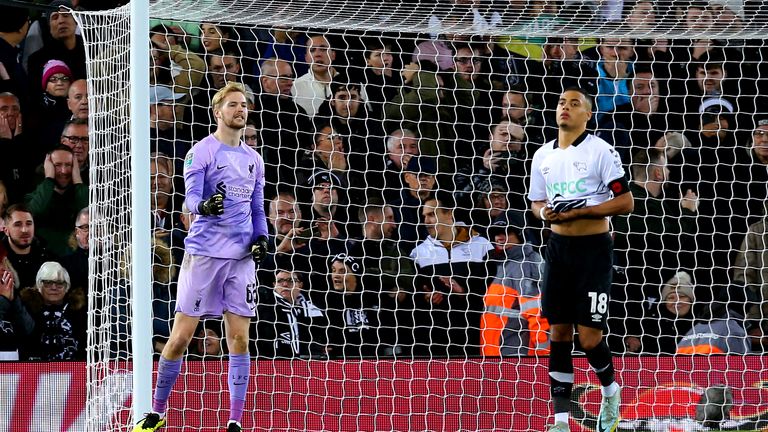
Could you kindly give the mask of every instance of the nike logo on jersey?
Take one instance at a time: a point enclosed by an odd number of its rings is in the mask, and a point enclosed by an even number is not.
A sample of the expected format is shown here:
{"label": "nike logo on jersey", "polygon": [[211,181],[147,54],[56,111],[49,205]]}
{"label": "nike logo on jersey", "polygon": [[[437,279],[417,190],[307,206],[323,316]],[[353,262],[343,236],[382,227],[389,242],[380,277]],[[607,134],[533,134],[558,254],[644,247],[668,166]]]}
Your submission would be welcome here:
{"label": "nike logo on jersey", "polygon": [[227,167],[226,165],[222,166],[221,165],[217,165],[216,168],[218,170],[219,170],[223,169]]}

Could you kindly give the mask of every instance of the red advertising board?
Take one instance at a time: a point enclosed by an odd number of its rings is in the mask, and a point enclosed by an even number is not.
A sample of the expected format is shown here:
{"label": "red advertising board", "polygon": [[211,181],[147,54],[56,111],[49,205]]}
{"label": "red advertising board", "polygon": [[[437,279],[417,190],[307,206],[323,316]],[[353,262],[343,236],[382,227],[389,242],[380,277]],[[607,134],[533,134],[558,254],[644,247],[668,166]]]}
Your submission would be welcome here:
{"label": "red advertising board", "polygon": [[[544,430],[550,418],[546,359],[516,358],[503,360],[361,361],[254,361],[246,410],[243,420],[244,430],[351,431],[447,431]],[[631,357],[615,359],[619,379],[623,387],[622,421],[618,431],[688,431],[707,430],[693,419],[696,404],[705,388],[716,385],[727,385],[732,389],[734,402],[730,420],[720,425],[719,430],[768,430],[768,356],[702,356],[698,357]],[[98,421],[86,424],[86,364],[75,363],[0,363],[0,432],[127,430],[130,410],[130,377],[123,366],[113,373],[108,388],[93,388],[93,394],[112,396],[100,398]],[[192,361],[187,363],[171,397],[167,431],[221,431],[227,419],[228,409],[226,362]],[[577,358],[572,427],[574,431],[592,431],[600,398],[594,375],[588,372],[585,359]]]}

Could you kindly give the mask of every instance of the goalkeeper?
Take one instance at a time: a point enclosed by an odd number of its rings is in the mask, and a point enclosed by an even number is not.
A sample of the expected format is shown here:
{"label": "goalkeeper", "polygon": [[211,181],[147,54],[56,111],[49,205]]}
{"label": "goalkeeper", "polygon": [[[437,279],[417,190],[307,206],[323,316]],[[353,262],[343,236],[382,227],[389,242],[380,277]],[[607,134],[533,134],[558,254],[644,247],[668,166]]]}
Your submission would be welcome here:
{"label": "goalkeeper", "polygon": [[592,115],[592,99],[583,89],[573,88],[562,92],[557,107],[558,138],[545,144],[534,154],[529,197],[535,215],[551,224],[552,233],[549,239],[544,257],[545,264],[542,279],[542,312],[551,325],[551,344],[549,368],[550,383],[556,421],[549,431],[554,432],[569,431],[569,407],[573,382],[572,357],[574,330],[578,332],[579,343],[601,384],[603,397],[597,427],[598,432],[615,431],[619,420],[620,388],[615,381],[611,353],[603,337],[607,317],[609,294],[612,280],[613,244],[609,229],[609,217],[633,211],[633,198],[627,184],[619,155],[608,143],[586,131],[586,126]]}
{"label": "goalkeeper", "polygon": [[165,414],[169,395],[181,369],[182,357],[194,334],[198,321],[202,318],[223,316],[229,353],[228,385],[230,394],[230,414],[226,432],[239,432],[250,371],[250,358],[248,352],[248,335],[250,318],[255,315],[256,286],[254,261],[258,264],[265,258],[267,251],[267,224],[263,205],[264,164],[260,155],[240,140],[248,114],[244,86],[231,82],[216,93],[212,100],[213,113],[217,121],[216,131],[193,146],[186,156],[184,167],[186,206],[199,216],[192,224],[185,242],[185,254],[179,276],[176,312],[170,337],[161,354],[151,412],[135,426],[134,432],[156,431],[166,423]]}

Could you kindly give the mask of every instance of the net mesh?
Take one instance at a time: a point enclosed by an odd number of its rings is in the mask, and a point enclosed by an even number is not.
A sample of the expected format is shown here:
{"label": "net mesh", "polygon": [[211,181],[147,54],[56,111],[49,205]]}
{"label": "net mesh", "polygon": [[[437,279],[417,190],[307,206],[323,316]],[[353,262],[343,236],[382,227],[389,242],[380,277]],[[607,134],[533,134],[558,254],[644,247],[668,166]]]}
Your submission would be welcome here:
{"label": "net mesh", "polygon": [[131,206],[131,184],[130,175],[131,161],[129,123],[129,46],[130,22],[128,8],[123,8],[103,13],[78,14],[77,18],[87,47],[88,83],[90,107],[94,107],[89,119],[91,143],[90,156],[93,162],[90,174],[93,181],[90,191],[90,226],[89,293],[87,372],[88,391],[87,408],[90,414],[87,419],[87,430],[120,430],[112,415],[124,408],[131,392],[130,365],[125,363],[130,357],[130,263],[129,255],[131,234],[130,210]]}
{"label": "net mesh", "polygon": [[[561,90],[577,85],[595,96],[595,111],[588,128],[617,149],[633,186],[635,213],[613,219],[616,254],[611,302],[595,297],[594,309],[609,309],[608,338],[625,391],[622,430],[698,430],[715,425],[726,431],[767,428],[764,347],[749,338],[765,329],[763,278],[768,154],[762,125],[766,15],[763,2],[527,2],[428,3],[200,1],[159,1],[152,3],[152,81],[154,85],[151,112],[153,159],[153,345],[159,353],[169,334],[189,214],[183,207],[183,167],[188,148],[212,132],[211,96],[229,80],[248,84],[250,119],[243,138],[265,158],[271,254],[259,271],[258,314],[251,327],[251,354],[258,359],[245,426],[305,430],[542,430],[549,419],[547,361],[549,327],[538,311],[540,268],[548,231],[526,210],[532,152],[558,135],[554,114]],[[89,430],[127,430],[130,316],[129,307],[130,155],[128,125],[128,16],[123,9],[103,14],[78,13],[88,52],[92,134],[92,277],[89,323]],[[193,360],[180,378],[170,402],[169,429],[216,427],[227,419],[226,354],[221,321],[208,320],[198,328],[187,358]],[[585,359],[576,360],[577,396],[572,410],[581,430],[592,430],[600,399]],[[458,222],[473,230],[448,253],[426,240]],[[700,410],[734,406],[728,423],[701,417]],[[528,245],[514,254],[502,251],[513,234]],[[680,354],[758,354],[753,357],[685,357]],[[326,72],[331,64],[330,85],[305,78]],[[336,293],[349,284],[360,284],[359,296]],[[440,209],[429,208],[428,192],[436,190]],[[716,399],[725,386],[733,395]]]}

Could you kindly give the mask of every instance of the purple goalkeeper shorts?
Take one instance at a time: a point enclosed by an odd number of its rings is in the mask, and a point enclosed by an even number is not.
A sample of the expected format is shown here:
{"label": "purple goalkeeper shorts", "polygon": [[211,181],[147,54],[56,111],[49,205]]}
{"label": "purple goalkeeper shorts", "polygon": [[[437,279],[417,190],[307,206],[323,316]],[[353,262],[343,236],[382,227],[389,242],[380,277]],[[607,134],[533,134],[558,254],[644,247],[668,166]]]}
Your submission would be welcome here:
{"label": "purple goalkeeper shorts", "polygon": [[225,311],[241,316],[248,317],[255,317],[256,301],[255,265],[250,256],[239,260],[233,259],[216,258],[197,255],[185,254],[179,275],[176,307],[175,311],[190,316],[205,318],[212,317],[221,317]]}

